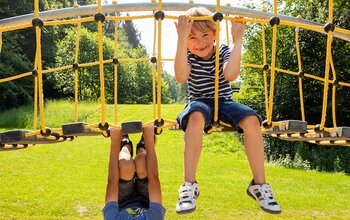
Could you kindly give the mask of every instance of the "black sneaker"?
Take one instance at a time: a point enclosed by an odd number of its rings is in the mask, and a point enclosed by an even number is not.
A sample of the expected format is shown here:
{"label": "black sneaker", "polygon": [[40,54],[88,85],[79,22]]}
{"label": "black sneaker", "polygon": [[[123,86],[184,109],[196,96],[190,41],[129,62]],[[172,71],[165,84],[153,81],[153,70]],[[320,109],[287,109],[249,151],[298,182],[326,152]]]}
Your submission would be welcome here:
{"label": "black sneaker", "polygon": [[136,151],[137,153],[139,148],[144,148],[146,151],[145,144],[144,140],[143,135],[142,135],[140,140],[136,147]]}
{"label": "black sneaker", "polygon": [[122,147],[126,145],[126,144],[130,144],[131,147],[130,152],[131,157],[133,157],[133,145],[131,140],[129,139],[128,134],[123,134],[121,144],[121,150],[122,148]]}

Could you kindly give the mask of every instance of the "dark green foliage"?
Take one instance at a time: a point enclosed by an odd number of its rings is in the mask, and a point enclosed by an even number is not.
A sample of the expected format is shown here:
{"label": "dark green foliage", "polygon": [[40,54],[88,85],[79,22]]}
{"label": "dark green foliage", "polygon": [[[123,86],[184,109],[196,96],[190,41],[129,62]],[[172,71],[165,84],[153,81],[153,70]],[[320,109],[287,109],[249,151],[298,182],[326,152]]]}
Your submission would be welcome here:
{"label": "dark green foliage", "polygon": [[[280,161],[287,158],[293,160],[308,161],[311,168],[319,170],[350,172],[349,159],[350,149],[345,147],[329,147],[319,146],[303,142],[289,142],[276,139],[267,139],[266,155],[268,159]],[[273,107],[273,121],[292,119],[300,120],[301,116],[298,77],[292,75],[276,72],[275,77]],[[309,74],[324,78],[326,57],[326,46],[327,40],[326,35],[301,29],[299,36],[299,40],[303,72]],[[249,105],[260,113],[266,120],[263,74],[263,70],[244,68],[242,72],[243,85],[237,99],[242,102]],[[276,68],[299,72],[295,46],[295,32],[293,27],[279,26],[277,36]],[[305,113],[306,122],[311,125],[319,124],[321,120],[324,84],[319,81],[304,77],[303,82]],[[300,14],[306,19],[325,24],[328,19],[328,1],[309,1],[305,0],[293,1],[286,0],[282,14],[296,16]],[[332,45],[332,53],[337,79],[343,82],[349,82],[350,58],[349,42],[334,38]],[[246,51],[244,55],[244,63],[263,64],[261,29],[257,24],[248,28],[245,41]],[[348,104],[350,93],[350,87],[336,87],[337,126],[350,126],[350,108]],[[334,19],[339,21],[340,27],[349,29],[349,2],[340,0],[334,2]],[[271,26],[266,26],[266,32],[267,63],[271,63],[272,31]],[[330,86],[328,95],[326,127],[333,127],[331,101],[332,86]],[[270,82],[270,70],[268,72],[268,82]],[[330,80],[333,80],[333,75],[330,71]]]}

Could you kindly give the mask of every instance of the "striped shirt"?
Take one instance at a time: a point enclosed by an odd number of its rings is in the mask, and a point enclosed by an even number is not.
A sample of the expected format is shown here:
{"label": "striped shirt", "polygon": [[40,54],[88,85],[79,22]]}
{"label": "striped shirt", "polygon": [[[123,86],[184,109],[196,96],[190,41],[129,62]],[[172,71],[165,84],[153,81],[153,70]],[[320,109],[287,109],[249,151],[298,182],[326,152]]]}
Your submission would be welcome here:
{"label": "striped shirt", "polygon": [[[191,69],[187,83],[188,85],[188,99],[191,101],[201,99],[214,99],[215,87],[215,45],[214,48],[214,55],[210,58],[208,60],[204,60],[188,51],[187,53],[188,63]],[[229,83],[223,76],[223,64],[228,61],[231,53],[229,47],[225,45],[221,45],[219,51],[219,98],[231,99],[232,93]]]}

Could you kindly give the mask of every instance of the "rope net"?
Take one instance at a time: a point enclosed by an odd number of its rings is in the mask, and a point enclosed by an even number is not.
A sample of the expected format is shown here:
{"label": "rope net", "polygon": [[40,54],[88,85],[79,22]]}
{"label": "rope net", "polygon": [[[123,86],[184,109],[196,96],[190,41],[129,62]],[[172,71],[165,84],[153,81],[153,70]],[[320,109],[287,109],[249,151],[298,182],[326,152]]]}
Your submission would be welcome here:
{"label": "rope net", "polygon": [[[34,0],[34,17],[30,22],[0,26],[0,53],[2,46],[2,33],[34,27],[36,35],[36,48],[34,70],[0,79],[0,84],[26,77],[34,76],[34,131],[24,132],[25,138],[35,137],[40,140],[44,139],[60,142],[73,137],[64,135],[61,128],[47,128],[45,123],[43,89],[43,74],[56,73],[60,71],[72,69],[75,75],[74,92],[74,120],[78,122],[78,105],[79,69],[95,66],[99,66],[101,109],[101,119],[99,123],[87,124],[82,125],[84,129],[108,136],[108,128],[122,128],[118,123],[118,99],[117,95],[118,89],[118,66],[128,62],[151,62],[152,66],[153,121],[144,122],[141,126],[155,125],[156,133],[160,134],[162,129],[177,125],[176,121],[162,118],[161,105],[161,82],[162,62],[174,60],[162,58],[162,23],[164,19],[177,20],[178,16],[164,14],[162,1],[152,1],[151,6],[157,8],[150,14],[147,10],[145,15],[129,16],[121,16],[116,13],[105,15],[103,9],[101,0],[98,0],[94,16],[69,18],[50,20],[44,20],[40,18],[39,7],[39,0]],[[350,87],[350,83],[337,80],[332,57],[332,40],[335,35],[343,36],[350,42],[350,31],[336,27],[333,23],[333,1],[329,0],[329,13],[328,22],[324,27],[317,24],[307,24],[298,16],[297,21],[285,19],[281,19],[277,13],[277,0],[274,0],[273,15],[270,19],[253,18],[248,16],[242,18],[230,17],[231,5],[219,6],[221,1],[217,0],[216,5],[212,10],[216,10],[214,16],[200,17],[192,17],[191,20],[207,20],[214,19],[219,30],[222,19],[226,22],[226,37],[228,45],[228,21],[233,20],[261,25],[263,56],[262,64],[241,63],[242,67],[261,69],[264,77],[264,86],[266,119],[263,123],[262,132],[277,137],[288,140],[305,141],[318,144],[350,145],[350,135],[343,135],[348,133],[347,127],[338,128],[336,124],[336,86]],[[47,26],[69,25],[76,25],[76,37],[74,61],[73,65],[64,66],[51,69],[42,69],[42,48],[41,41],[42,27]],[[154,29],[153,36],[154,40],[152,57],[125,59],[118,59],[118,22],[138,19],[154,19]],[[292,75],[298,77],[298,83],[300,99],[301,120],[285,121],[273,121],[274,92],[275,84],[275,76],[276,72]],[[299,28],[326,33],[327,37],[325,68],[324,78],[303,72],[299,43]],[[298,72],[290,71],[276,67],[277,31],[279,25],[295,27],[295,43],[298,67]],[[311,125],[306,124],[303,94],[303,78],[309,78],[324,83],[323,94],[322,116],[319,124]],[[86,63],[79,63],[79,47],[81,28],[81,23],[96,22],[98,35],[98,60]],[[104,64],[113,64],[115,84],[114,93],[114,122],[109,124],[106,119]],[[102,43],[103,33],[103,24],[105,20],[115,22],[114,45],[114,58],[104,60]],[[218,120],[218,71],[219,56],[216,56],[214,121],[213,125],[207,132],[228,129],[232,126]],[[267,57],[265,37],[265,27],[269,23],[272,27],[272,36],[271,63],[267,65]],[[329,86],[332,86],[332,111],[333,127],[325,127],[327,111],[328,93]],[[302,123],[307,126],[301,130],[296,129],[289,131],[288,126],[292,127],[294,123]],[[5,148],[19,147],[16,144],[6,144],[0,139],[1,145]],[[216,42],[220,42],[220,32],[216,31]],[[38,130],[37,119],[39,109],[40,125]],[[195,6],[192,1],[188,4],[182,4],[188,7]],[[72,10],[80,7],[74,4]],[[25,147],[29,145],[26,143],[19,143]],[[164,3],[168,10],[173,9]],[[219,54],[219,46],[215,52]],[[224,7],[225,15],[221,12]],[[215,19],[215,15],[222,18]],[[113,5],[118,3],[114,0]],[[332,79],[329,78],[332,72]]]}

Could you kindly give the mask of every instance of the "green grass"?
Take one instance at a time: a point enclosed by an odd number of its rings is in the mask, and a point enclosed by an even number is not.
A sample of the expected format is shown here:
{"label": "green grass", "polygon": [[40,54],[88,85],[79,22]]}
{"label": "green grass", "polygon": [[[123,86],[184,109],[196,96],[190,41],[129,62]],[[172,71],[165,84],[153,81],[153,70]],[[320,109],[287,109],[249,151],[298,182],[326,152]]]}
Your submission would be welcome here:
{"label": "green grass", "polygon": [[[349,219],[350,213],[350,177],[346,175],[288,169],[271,164],[267,164],[266,169],[267,180],[272,186],[283,211],[281,215],[275,216],[265,213],[259,209],[258,204],[245,194],[247,185],[251,179],[251,173],[244,152],[243,147],[238,138],[238,134],[230,133],[217,133],[204,136],[204,146],[197,174],[197,178],[200,185],[201,194],[197,202],[197,209],[193,214],[185,215],[176,215],[175,210],[178,186],[182,183],[183,173],[183,132],[166,130],[157,138],[157,150],[162,188],[164,205],[167,209],[166,219],[217,219],[221,220],[232,219]],[[102,219],[101,210],[104,204],[104,198],[107,175],[107,169],[109,149],[109,140],[100,136],[95,137],[79,137],[72,141],[49,145],[38,145],[21,150],[0,152],[0,181],[1,185],[0,196],[0,219]],[[45,120],[56,127],[73,119],[71,104],[66,102],[48,102]],[[119,105],[120,119],[117,121],[138,120],[148,121],[152,119],[152,106],[144,105]],[[81,103],[80,110],[87,122],[100,122],[100,117],[99,105],[88,103]],[[183,105],[163,105],[162,111],[165,118],[174,119],[177,113],[182,110]],[[2,125],[3,120],[11,114],[5,112],[0,115],[0,127],[4,130],[9,129]],[[108,105],[107,121],[112,121],[113,107]],[[30,116],[18,120],[24,124],[29,124]],[[137,141],[139,135],[131,135],[132,140]],[[12,128],[19,128],[14,122]],[[17,115],[27,115],[23,112]]]}

